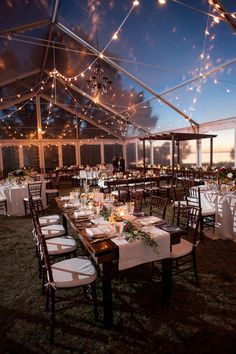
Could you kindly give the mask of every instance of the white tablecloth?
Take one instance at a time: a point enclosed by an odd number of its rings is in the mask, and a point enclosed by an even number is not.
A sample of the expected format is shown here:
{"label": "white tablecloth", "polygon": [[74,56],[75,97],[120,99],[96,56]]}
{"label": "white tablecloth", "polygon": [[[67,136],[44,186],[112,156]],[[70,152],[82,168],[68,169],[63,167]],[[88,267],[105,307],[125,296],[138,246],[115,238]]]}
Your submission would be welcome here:
{"label": "white tablecloth", "polygon": [[[28,187],[27,185],[21,186],[16,186],[6,185],[4,186],[0,186],[0,196],[7,199],[8,216],[9,215],[21,216],[25,215],[24,202],[23,198],[28,197]],[[42,200],[44,208],[46,208],[47,204],[46,199],[46,182],[42,182]]]}
{"label": "white tablecloth", "polygon": [[201,198],[202,208],[206,208],[213,207],[215,208],[215,229],[213,235],[210,229],[209,232],[206,232],[206,235],[214,239],[219,239],[217,238],[226,239],[230,239],[236,242],[236,195],[232,192],[228,192],[224,194],[214,191],[209,191],[201,190]]}
{"label": "white tablecloth", "polygon": [[146,226],[143,230],[149,233],[151,237],[159,245],[157,252],[153,248],[149,246],[142,240],[138,240],[131,242],[126,241],[125,237],[121,235],[120,237],[115,238],[112,240],[119,248],[119,270],[123,270],[142,264],[164,259],[170,257],[170,234],[154,226]]}

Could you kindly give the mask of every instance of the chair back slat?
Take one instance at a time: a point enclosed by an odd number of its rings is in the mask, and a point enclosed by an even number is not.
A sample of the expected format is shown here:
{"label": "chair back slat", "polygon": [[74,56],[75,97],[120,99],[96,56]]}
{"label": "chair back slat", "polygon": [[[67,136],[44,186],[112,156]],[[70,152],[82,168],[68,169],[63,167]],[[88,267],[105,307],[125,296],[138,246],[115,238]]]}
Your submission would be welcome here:
{"label": "chair back slat", "polygon": [[42,183],[40,182],[36,182],[38,183],[28,183],[28,188],[29,196],[36,197],[41,197]]}
{"label": "chair back slat", "polygon": [[43,234],[42,235],[41,227],[39,221],[34,205],[32,196],[30,196],[29,199],[30,210],[31,212],[36,237],[39,244],[40,251],[41,255],[41,261],[44,265],[47,272],[47,275],[49,283],[53,283],[53,276],[47,247],[45,238]]}
{"label": "chair back slat", "polygon": [[186,205],[182,205],[178,202],[178,206],[174,208],[174,212],[173,223],[178,226],[185,230],[187,235],[191,236],[193,244],[196,244],[199,233],[199,228],[201,213],[201,208],[193,206]]}
{"label": "chair back slat", "polygon": [[133,202],[134,202],[134,211],[136,212],[140,212],[142,209],[143,193],[142,191],[131,191],[130,194],[130,201]]}
{"label": "chair back slat", "polygon": [[195,189],[190,188],[188,193],[187,200],[187,204],[190,206],[194,207],[201,208],[201,202],[200,193],[200,189],[198,188],[193,188]]}
{"label": "chair back slat", "polygon": [[155,215],[160,217],[164,219],[165,217],[167,207],[168,199],[155,195],[152,192],[150,200],[150,215],[154,215],[152,214],[155,213]]}

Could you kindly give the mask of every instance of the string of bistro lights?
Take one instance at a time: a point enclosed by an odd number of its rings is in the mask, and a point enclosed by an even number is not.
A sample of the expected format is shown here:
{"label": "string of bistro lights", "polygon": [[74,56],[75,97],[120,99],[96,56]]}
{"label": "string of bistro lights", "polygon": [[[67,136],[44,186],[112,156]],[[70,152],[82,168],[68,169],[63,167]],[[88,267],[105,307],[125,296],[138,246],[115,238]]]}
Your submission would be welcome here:
{"label": "string of bistro lights", "polygon": [[[79,74],[73,77],[74,81],[75,79],[76,81],[78,76],[84,77],[84,73],[88,70],[91,70],[91,66],[95,64],[98,60],[99,58],[103,58],[103,54],[107,48],[108,48],[112,41],[117,39],[118,35],[122,28],[124,24],[128,18],[135,7],[139,5],[139,1],[138,0],[134,0],[131,8],[128,13],[125,17],[121,24],[115,32],[110,40],[104,48],[100,53],[88,67]],[[65,80],[66,82],[67,80],[70,82],[72,78],[67,78],[61,74],[54,68],[54,69],[49,75],[55,79],[55,76],[59,77]],[[21,106],[13,112],[11,112],[11,116],[17,112],[23,108],[28,102],[29,101],[26,101],[23,106]],[[52,102],[50,102],[49,107],[49,113],[47,119],[48,126],[49,124],[49,117],[51,113],[50,109],[52,106]],[[55,80],[52,86],[53,88],[55,84]],[[3,102],[3,98],[1,98],[0,101]],[[18,94],[17,97],[20,97],[20,94]],[[34,96],[29,99],[32,100]],[[1,118],[4,120],[5,116]],[[44,134],[46,132],[40,131]],[[51,97],[53,96],[51,93]]]}
{"label": "string of bistro lights", "polygon": [[[81,72],[71,77],[66,77],[62,75],[57,71],[56,71],[55,75],[63,79],[67,83],[68,81],[72,87],[71,79],[76,81],[78,77],[84,77],[84,73],[92,68],[99,58],[104,58],[104,53],[113,40],[118,39],[118,35],[122,27],[135,7],[139,5],[139,1],[133,1],[133,4],[131,8],[122,23],[114,33],[108,43],[92,63]],[[206,38],[210,35],[209,31],[209,27],[214,27],[212,24],[209,26],[209,18],[211,17],[215,23],[219,23],[220,20],[224,20],[224,13],[220,14],[221,18],[218,20],[217,18],[220,16],[216,16],[210,12],[210,6],[208,12],[205,12],[176,0],[169,0],[186,7],[191,7],[192,10],[199,11],[207,15],[207,21],[204,40],[203,50],[200,56],[202,60],[206,58],[208,61],[210,58],[209,54],[206,55]],[[28,102],[33,100],[33,99],[39,91],[43,89],[44,80],[43,80],[33,88],[29,89],[32,93],[38,85],[40,88],[30,99],[17,109],[9,114],[0,118],[3,119],[9,117],[17,112],[23,108]],[[145,109],[148,107],[144,104],[151,101],[152,99],[137,104],[131,105],[132,109]],[[202,73],[202,77],[199,77],[200,82],[196,86],[196,92],[201,93],[202,88],[201,81],[204,83],[204,80],[206,80],[206,75]],[[7,98],[0,98],[0,102],[6,102],[9,98],[16,97],[20,98],[23,94],[22,93],[15,96],[11,96]],[[221,83],[221,80],[218,80],[209,76],[208,76],[213,82],[215,84]],[[159,5],[164,5],[168,2],[165,0],[158,0]],[[228,94],[231,90],[222,84],[222,86]],[[187,90],[192,91],[194,87],[192,86],[187,86]],[[112,104],[111,106],[112,108],[123,107],[117,105]],[[213,6],[218,7],[216,3],[216,5],[209,0],[210,5]],[[189,111],[194,111],[196,109],[193,107],[189,107]],[[234,18],[236,18],[235,13],[228,13]],[[196,96],[193,99],[193,104],[197,103]],[[208,69],[209,64],[205,63],[205,69]],[[211,40],[214,40],[215,36],[211,35]],[[178,96],[176,96],[174,100],[178,100]],[[121,124],[124,122],[120,121],[119,123]],[[103,111],[107,114],[107,111]],[[111,117],[115,118],[111,114]],[[179,104],[177,102],[177,107]],[[101,107],[98,109],[101,110]],[[186,113],[186,110],[183,111]],[[213,7],[213,11],[215,10]],[[191,117],[192,113],[190,113]],[[49,118],[48,121],[49,124]],[[119,129],[122,130],[122,128]]]}
{"label": "string of bistro lights", "polygon": [[[104,52],[105,48],[107,48],[109,44],[113,39],[117,39],[117,35],[115,37],[114,34],[112,38],[110,41],[103,50]],[[195,10],[201,11],[209,16],[214,16],[210,13],[204,12],[198,9],[191,7],[192,8]],[[157,1],[162,5],[166,4],[168,2],[165,0],[164,0]],[[189,6],[181,2],[174,0],[169,0],[186,6],[189,7]],[[96,60],[98,60],[98,58],[95,54],[86,52],[86,55],[89,55],[96,56]],[[92,69],[89,67],[93,64],[90,64],[84,71],[84,72],[89,69]],[[140,3],[134,1],[135,4],[132,6],[136,6]],[[201,56],[203,59],[204,54],[202,52]],[[116,58],[119,60],[124,60],[126,59]],[[130,61],[132,62],[136,64],[138,63],[135,61]],[[8,35],[9,40],[13,38],[10,35],[10,39]],[[3,102],[3,98],[1,98],[0,101]],[[205,36],[207,33],[207,29],[205,32]],[[78,76],[82,74],[80,73],[76,75]],[[234,13],[232,13],[232,18],[234,15]],[[118,29],[115,33],[117,34],[118,32]],[[68,49],[66,46],[66,51],[68,51]],[[35,38],[35,40],[40,40],[36,38]],[[80,52],[80,51],[77,51],[73,50],[76,52]],[[146,64],[144,63],[140,63],[144,65]],[[71,78],[65,78],[69,80]],[[53,41],[53,45],[54,47],[54,43]],[[85,53],[81,51],[83,54]],[[112,58],[114,57],[110,57],[108,58]],[[120,24],[119,29],[121,26]],[[130,12],[132,10],[131,8]],[[126,17],[127,18],[128,14]],[[33,38],[32,36],[31,38]],[[146,65],[148,65],[147,63]],[[12,97],[14,97],[13,95]],[[102,55],[102,52],[101,53]]]}

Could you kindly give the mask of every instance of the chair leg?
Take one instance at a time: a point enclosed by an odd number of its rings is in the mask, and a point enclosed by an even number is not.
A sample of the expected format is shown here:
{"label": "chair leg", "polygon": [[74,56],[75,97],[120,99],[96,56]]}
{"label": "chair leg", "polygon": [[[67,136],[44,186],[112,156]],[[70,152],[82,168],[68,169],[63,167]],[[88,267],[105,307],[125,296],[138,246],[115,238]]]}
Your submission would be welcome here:
{"label": "chair leg", "polygon": [[93,303],[94,307],[94,311],[95,321],[98,321],[98,315],[97,302],[97,298],[96,285],[94,281],[91,285],[92,295]]}
{"label": "chair leg", "polygon": [[202,216],[200,219],[200,237],[201,243],[203,240],[203,233],[204,221]]}
{"label": "chair leg", "polygon": [[194,246],[192,253],[193,263],[194,273],[196,281],[196,284],[199,288],[199,282],[197,270],[196,254],[196,249]]}
{"label": "chair leg", "polygon": [[51,306],[51,331],[50,340],[50,344],[52,344],[54,343],[54,339],[55,323],[55,290],[52,288],[50,288],[50,292]]}

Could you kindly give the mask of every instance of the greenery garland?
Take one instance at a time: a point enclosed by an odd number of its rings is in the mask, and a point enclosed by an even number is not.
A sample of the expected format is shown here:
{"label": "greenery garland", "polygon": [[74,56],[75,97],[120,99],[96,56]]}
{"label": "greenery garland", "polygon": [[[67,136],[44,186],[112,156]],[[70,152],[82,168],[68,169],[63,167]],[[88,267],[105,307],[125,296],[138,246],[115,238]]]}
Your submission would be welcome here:
{"label": "greenery garland", "polygon": [[[158,245],[150,236],[150,235],[140,229],[136,228],[130,221],[125,221],[124,229],[125,239],[129,242],[133,242],[137,240],[143,240],[146,245],[150,247],[158,254],[158,250],[159,246]],[[111,209],[110,209],[106,207],[104,205],[100,211],[100,215],[106,220],[109,220],[109,218],[111,214]]]}
{"label": "greenery garland", "polygon": [[159,246],[158,245],[150,236],[150,235],[145,232],[141,230],[136,228],[130,221],[126,221],[124,228],[125,235],[125,239],[129,242],[133,242],[137,240],[143,240],[147,246],[151,247],[158,255],[158,250]]}

